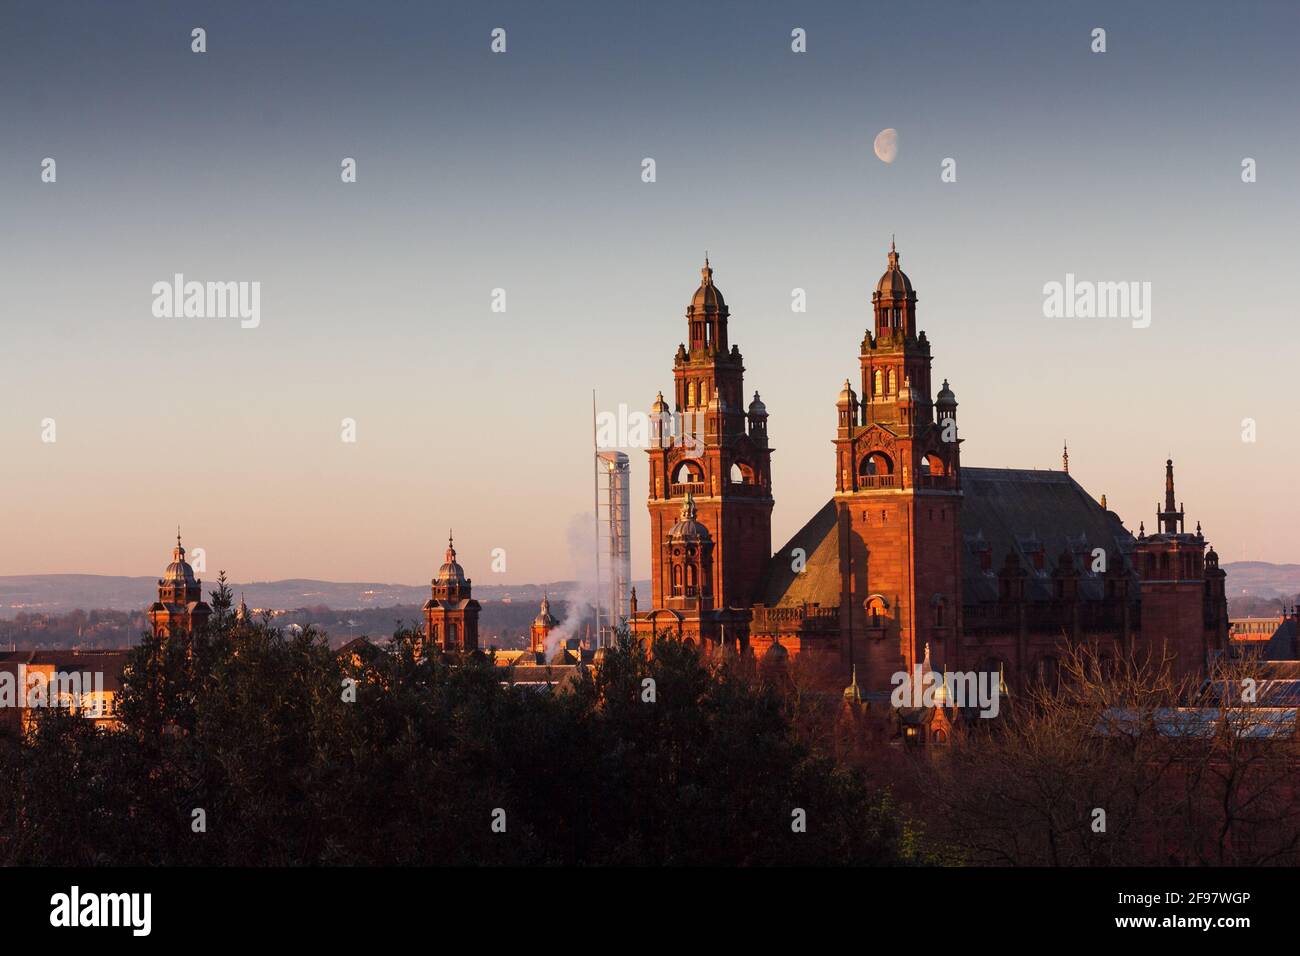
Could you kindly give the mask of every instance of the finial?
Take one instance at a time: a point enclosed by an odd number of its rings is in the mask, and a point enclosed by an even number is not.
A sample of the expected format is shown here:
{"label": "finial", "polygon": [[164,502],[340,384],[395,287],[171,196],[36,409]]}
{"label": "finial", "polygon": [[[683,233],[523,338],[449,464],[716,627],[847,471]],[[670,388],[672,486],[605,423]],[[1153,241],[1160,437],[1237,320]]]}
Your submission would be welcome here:
{"label": "finial", "polygon": [[1069,470],[1068,440],[1063,443],[1063,471],[1068,474]]}
{"label": "finial", "polygon": [[177,534],[177,543],[178,547],[181,546],[181,529],[178,523]]}
{"label": "finial", "polygon": [[1100,503],[1103,510],[1108,510],[1107,501],[1107,497],[1104,492],[1101,497]]}
{"label": "finial", "polygon": [[896,252],[895,239],[895,234],[891,232],[891,252]]}

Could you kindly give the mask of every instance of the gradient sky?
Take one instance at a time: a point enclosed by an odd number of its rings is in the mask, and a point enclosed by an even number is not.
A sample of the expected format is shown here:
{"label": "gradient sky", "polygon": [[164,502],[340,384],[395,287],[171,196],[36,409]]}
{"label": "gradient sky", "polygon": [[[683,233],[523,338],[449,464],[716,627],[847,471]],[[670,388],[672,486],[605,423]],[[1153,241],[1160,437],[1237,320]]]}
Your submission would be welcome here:
{"label": "gradient sky", "polygon": [[[1225,559],[1300,560],[1293,488],[1300,452],[1290,419],[1298,362],[1295,291],[1300,10],[1295,4],[794,3],[9,3],[0,8],[0,243],[0,574],[55,572],[157,574],[168,561],[175,524],[236,580],[300,577],[421,582],[436,572],[450,524],[469,575],[482,584],[553,580],[577,574],[571,544],[591,503],[589,403],[645,409],[670,375],[705,248],[732,311],[731,334],[772,417],[775,543],[784,542],[832,493],[836,393],[851,374],[892,232],[919,297],[918,317],[959,400],[964,465],[1056,468],[1068,437],[1073,475],[1136,528],[1161,498],[1165,455],[1175,457],[1179,496]],[[179,271],[191,279],[261,281],[262,326],[242,330],[237,320],[153,318],[151,286]],[[1153,324],[1141,330],[1120,319],[1044,319],[1042,286],[1070,272],[1088,280],[1152,282]],[[648,574],[645,454],[633,450],[634,575]],[[872,156],[872,137],[886,126],[900,131],[899,160],[887,166]],[[208,29],[208,53],[190,53],[191,27]],[[342,157],[358,159],[359,183],[340,183]],[[808,313],[790,312],[791,288],[807,289]],[[490,53],[489,32],[507,29],[508,53]],[[57,159],[58,183],[39,182],[43,157]],[[341,418],[358,420],[357,444],[340,441]],[[807,29],[808,53],[790,52],[792,28]],[[492,288],[507,289],[507,313],[489,311]],[[490,551],[506,548],[507,572],[490,574]],[[1107,29],[1107,53],[1089,52],[1095,26]],[[943,158],[957,159],[957,183],[939,181]],[[658,182],[641,182],[641,158],[656,159]],[[1257,159],[1258,183],[1241,182],[1240,162]],[[1244,417],[1257,420],[1258,442],[1240,440]],[[40,441],[45,417],[57,420],[57,443]]]}

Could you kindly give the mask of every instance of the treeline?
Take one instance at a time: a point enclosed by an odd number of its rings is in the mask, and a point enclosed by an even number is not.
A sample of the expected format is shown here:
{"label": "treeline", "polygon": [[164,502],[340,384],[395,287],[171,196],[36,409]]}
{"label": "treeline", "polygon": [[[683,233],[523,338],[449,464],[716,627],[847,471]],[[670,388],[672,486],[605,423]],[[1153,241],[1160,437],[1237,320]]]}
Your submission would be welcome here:
{"label": "treeline", "polygon": [[107,732],[58,710],[45,711],[28,737],[0,742],[0,864],[288,865],[455,864],[885,864],[922,861],[917,839],[896,807],[857,770],[849,770],[798,742],[779,698],[741,667],[709,666],[690,646],[664,641],[652,649],[626,641],[562,691],[503,687],[492,663],[478,655],[456,666],[415,654],[410,630],[357,659],[341,659],[313,629],[290,635],[260,622],[236,623],[227,593],[216,593],[211,627],[186,639],[144,640],[132,653],[119,702],[124,728]]}

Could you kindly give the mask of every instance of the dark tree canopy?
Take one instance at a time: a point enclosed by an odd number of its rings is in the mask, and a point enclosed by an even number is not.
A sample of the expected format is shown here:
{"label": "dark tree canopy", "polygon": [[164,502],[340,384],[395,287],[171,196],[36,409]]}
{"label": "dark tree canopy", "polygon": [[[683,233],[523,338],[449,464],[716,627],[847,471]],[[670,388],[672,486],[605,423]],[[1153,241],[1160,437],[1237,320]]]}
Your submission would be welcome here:
{"label": "dark tree canopy", "polygon": [[[314,630],[287,635],[263,622],[238,622],[223,593],[222,610],[203,633],[172,639],[145,638],[132,652],[118,704],[124,728],[109,732],[59,711],[44,712],[27,738],[0,740],[0,864],[313,864],[886,864],[911,860],[913,841],[898,811],[861,776],[798,744],[780,700],[740,668],[710,665],[692,647],[665,640],[648,649],[626,639],[568,686],[548,691],[501,685],[500,669],[480,654],[457,664],[415,657],[411,632],[400,629],[391,644],[342,660]],[[804,833],[791,827],[798,809],[807,817]]]}

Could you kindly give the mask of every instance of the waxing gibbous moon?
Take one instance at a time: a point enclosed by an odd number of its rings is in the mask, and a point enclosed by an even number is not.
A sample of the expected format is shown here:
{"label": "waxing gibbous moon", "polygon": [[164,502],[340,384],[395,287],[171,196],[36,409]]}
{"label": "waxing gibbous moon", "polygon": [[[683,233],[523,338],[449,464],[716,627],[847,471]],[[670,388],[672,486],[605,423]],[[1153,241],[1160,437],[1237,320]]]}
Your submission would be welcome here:
{"label": "waxing gibbous moon", "polygon": [[898,135],[895,128],[887,128],[878,133],[874,139],[873,148],[876,156],[883,162],[887,164],[892,164],[896,158],[898,150]]}

